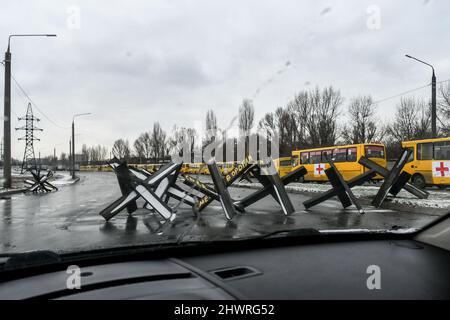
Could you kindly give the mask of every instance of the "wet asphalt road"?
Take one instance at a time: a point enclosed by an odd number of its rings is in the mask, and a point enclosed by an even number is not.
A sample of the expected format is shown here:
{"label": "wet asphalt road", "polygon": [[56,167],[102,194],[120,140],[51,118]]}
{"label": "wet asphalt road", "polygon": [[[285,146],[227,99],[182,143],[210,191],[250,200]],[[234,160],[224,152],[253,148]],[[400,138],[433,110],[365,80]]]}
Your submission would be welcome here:
{"label": "wet asphalt road", "polygon": [[[366,215],[360,215],[353,209],[342,210],[338,200],[330,200],[305,212],[302,203],[308,196],[297,194],[289,194],[297,212],[286,217],[272,198],[267,197],[248,208],[246,213],[235,216],[232,221],[227,221],[218,202],[213,202],[197,219],[193,214],[191,208],[183,204],[178,209],[176,219],[171,223],[162,223],[158,215],[141,208],[129,217],[125,210],[107,223],[98,213],[121,194],[114,173],[80,173],[80,183],[60,187],[58,192],[41,195],[15,195],[10,199],[0,200],[0,253],[44,249],[62,251],[84,250],[105,247],[135,245],[160,242],[214,240],[226,240],[256,236],[279,230],[305,228],[328,229],[389,229],[395,226],[406,228],[418,228],[435,219],[438,215],[402,212],[385,209],[366,208]],[[230,188],[232,197],[237,199],[255,191],[247,189]]]}

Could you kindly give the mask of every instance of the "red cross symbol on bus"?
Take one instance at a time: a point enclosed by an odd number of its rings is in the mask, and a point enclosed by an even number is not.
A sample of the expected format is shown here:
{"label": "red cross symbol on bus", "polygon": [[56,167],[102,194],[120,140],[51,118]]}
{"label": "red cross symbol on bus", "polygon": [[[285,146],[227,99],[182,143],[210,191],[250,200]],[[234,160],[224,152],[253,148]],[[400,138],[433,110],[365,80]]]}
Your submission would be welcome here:
{"label": "red cross symbol on bus", "polygon": [[449,168],[444,166],[444,162],[440,162],[440,167],[436,167],[435,170],[440,172],[441,173],[441,177],[444,177],[445,176],[445,172],[450,170],[449,169]]}
{"label": "red cross symbol on bus", "polygon": [[321,175],[321,171],[325,170],[324,169],[324,167],[323,169],[319,163],[317,167],[316,166],[316,171],[317,171],[319,175]]}

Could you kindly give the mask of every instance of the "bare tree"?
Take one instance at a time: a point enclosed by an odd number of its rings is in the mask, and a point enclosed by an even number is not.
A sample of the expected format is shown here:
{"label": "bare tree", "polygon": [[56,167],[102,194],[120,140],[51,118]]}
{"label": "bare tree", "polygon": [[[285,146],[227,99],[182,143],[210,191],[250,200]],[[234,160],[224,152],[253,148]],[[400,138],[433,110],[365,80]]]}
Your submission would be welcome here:
{"label": "bare tree", "polygon": [[274,114],[269,112],[265,114],[263,118],[259,121],[258,126],[259,130],[265,131],[266,133],[266,137],[269,141],[271,138],[275,133],[277,129],[276,128],[274,117]]}
{"label": "bare tree", "polygon": [[101,145],[97,145],[90,148],[89,147],[90,153],[90,158],[92,163],[95,163],[98,164],[100,163],[105,159],[102,157],[103,149]]}
{"label": "bare tree", "polygon": [[339,115],[339,108],[343,101],[340,91],[334,89],[330,86],[321,91],[317,88],[308,93],[309,115],[306,120],[306,131],[308,132],[309,144],[313,146],[327,146],[334,145],[336,141],[338,132],[337,123]]}
{"label": "bare tree", "polygon": [[393,121],[389,126],[388,132],[394,140],[399,142],[401,141],[419,139],[427,138],[431,136],[430,127],[431,120],[429,107],[423,100],[412,98],[402,98],[396,109],[396,113]]}
{"label": "bare tree", "polygon": [[345,142],[349,144],[355,144],[373,142],[377,139],[377,135],[381,131],[377,128],[375,114],[376,116],[376,107],[373,103],[371,96],[359,96],[352,99],[348,108],[348,123],[350,124],[344,126],[342,132],[342,136]]}
{"label": "bare tree", "polygon": [[288,109],[289,108],[283,108],[279,107],[281,108],[277,108],[274,114],[274,119],[275,125],[277,129],[278,134],[279,154],[282,156],[290,156],[292,149],[293,144],[294,146],[295,140],[294,142],[295,137],[296,125],[294,119]]}
{"label": "bare tree", "polygon": [[449,135],[450,133],[450,82],[441,85],[439,89],[439,103],[438,105],[439,109],[439,113],[442,117],[441,124],[442,128],[441,129],[443,134],[445,135]]}
{"label": "bare tree", "polygon": [[114,156],[121,160],[128,160],[131,154],[131,153],[128,140],[120,139],[119,139],[114,142],[112,149],[112,152]]}
{"label": "bare tree", "polygon": [[142,134],[134,141],[133,145],[135,152],[136,156],[139,158],[139,162],[142,163],[142,159],[146,159],[145,154],[145,145],[143,139],[144,134]]}
{"label": "bare tree", "polygon": [[66,153],[62,152],[60,156],[61,164],[64,166],[68,166],[70,164],[69,161],[68,157]]}
{"label": "bare tree", "polygon": [[280,156],[286,156],[290,155],[296,142],[296,135],[297,125],[293,116],[289,108],[278,107],[274,113],[267,113],[259,122],[258,126],[259,130],[264,131],[267,141],[272,141],[272,140],[276,134],[278,139],[279,151]]}
{"label": "bare tree", "polygon": [[82,156],[84,164],[88,164],[90,160],[89,155],[89,149],[86,144],[83,144],[82,147]]}
{"label": "bare tree", "polygon": [[254,122],[254,107],[252,101],[249,99],[244,99],[239,109],[239,128],[242,134],[246,136],[248,136],[253,126]]}
{"label": "bare tree", "polygon": [[339,91],[334,90],[331,86],[322,90],[316,89],[309,91],[303,91],[298,94],[283,108],[277,108],[274,113],[267,113],[259,122],[257,127],[261,130],[265,130],[267,138],[270,141],[272,135],[276,133],[279,139],[280,155],[289,155],[293,149],[309,146],[316,147],[334,145],[338,135],[337,121],[339,116],[339,108],[343,101]]}
{"label": "bare tree", "polygon": [[172,134],[169,139],[170,151],[171,149],[172,154],[179,156],[182,156],[182,146],[184,139],[182,132],[182,128],[180,128],[175,125],[174,125],[172,130]]}
{"label": "bare tree", "polygon": [[100,161],[104,162],[105,161],[108,159],[108,148],[104,146],[103,145],[100,149]]}
{"label": "bare tree", "polygon": [[[236,147],[237,149],[237,144],[245,146],[244,147],[245,156],[249,154],[249,139],[251,130],[254,124],[254,107],[252,101],[249,99],[244,99],[239,109],[239,141],[236,141]],[[239,159],[235,159],[240,161],[244,159]]]}
{"label": "bare tree", "polygon": [[303,91],[296,95],[295,95],[294,99],[288,103],[287,107],[289,114],[292,118],[293,124],[295,124],[293,132],[294,137],[293,138],[293,148],[300,148],[298,147],[309,145],[308,138],[307,125],[310,114],[311,106],[309,103],[309,95],[307,91]]}
{"label": "bare tree", "polygon": [[217,122],[217,118],[213,110],[208,110],[206,115],[205,124],[205,141],[206,143],[210,143],[214,137],[218,136],[217,135],[218,129]]}
{"label": "bare tree", "polygon": [[153,128],[150,136],[151,140],[151,144],[152,148],[151,147],[153,157],[155,162],[165,157],[165,153],[166,147],[165,148],[166,140],[166,134],[162,129],[158,121],[153,124]]}

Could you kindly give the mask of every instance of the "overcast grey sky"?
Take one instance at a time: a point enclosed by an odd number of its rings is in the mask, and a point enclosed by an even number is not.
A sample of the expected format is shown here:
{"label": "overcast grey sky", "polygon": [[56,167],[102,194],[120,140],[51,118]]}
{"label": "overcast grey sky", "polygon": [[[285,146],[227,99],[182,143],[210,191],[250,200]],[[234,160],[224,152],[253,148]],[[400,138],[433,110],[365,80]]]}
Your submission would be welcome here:
{"label": "overcast grey sky", "polygon": [[[125,137],[132,141],[142,132],[151,128],[153,121],[159,121],[165,130],[170,132],[173,125],[194,126],[195,121],[203,121],[207,109],[213,108],[218,116],[220,126],[225,128],[236,113],[243,98],[254,98],[257,120],[265,113],[283,105],[300,90],[331,85],[340,90],[347,103],[353,95],[371,94],[376,101],[430,83],[431,72],[427,67],[404,57],[408,53],[435,64],[438,80],[450,79],[450,18],[450,2],[445,0],[365,1],[278,1],[153,0],[146,1],[3,1],[0,13],[0,44],[6,49],[8,35],[20,33],[56,33],[58,38],[14,38],[11,45],[13,74],[35,103],[54,123],[35,110],[42,120],[39,124],[44,130],[35,149],[45,155],[52,154],[55,145],[58,153],[68,150],[72,114],[92,112],[91,116],[77,119],[77,146],[99,144],[110,147],[115,139]],[[12,91],[12,108],[16,115],[25,115],[27,103],[14,85]],[[398,98],[378,104],[378,116],[384,120],[392,117]],[[13,157],[22,158],[23,142],[17,142],[18,133],[13,132]],[[429,99],[431,92],[426,88],[413,94]],[[13,127],[20,125],[14,117]],[[0,84],[3,90],[3,69]]]}

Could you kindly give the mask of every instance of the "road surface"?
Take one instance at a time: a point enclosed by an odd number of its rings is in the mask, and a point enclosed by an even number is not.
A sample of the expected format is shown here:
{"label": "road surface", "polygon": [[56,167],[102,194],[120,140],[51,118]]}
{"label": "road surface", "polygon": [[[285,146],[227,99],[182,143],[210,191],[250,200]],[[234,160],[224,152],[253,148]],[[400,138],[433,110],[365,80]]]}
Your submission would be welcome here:
{"label": "road surface", "polygon": [[[31,194],[27,195],[19,194],[7,199],[0,200],[0,253],[11,252],[20,252],[40,249],[55,250],[60,252],[117,246],[135,245],[149,243],[175,241],[224,240],[255,236],[282,229],[312,228],[321,229],[389,229],[393,227],[410,228],[419,228],[434,219],[439,215],[401,212],[385,209],[368,208],[365,215],[359,215],[354,209],[342,210],[338,200],[330,200],[305,212],[302,203],[307,196],[299,194],[289,194],[297,212],[289,216],[285,216],[276,202],[268,197],[249,207],[246,213],[234,217],[232,221],[226,221],[219,202],[213,202],[197,219],[193,214],[191,208],[183,204],[178,208],[177,217],[172,223],[162,223],[158,215],[141,208],[130,216],[124,211],[108,222],[97,213],[121,195],[114,173],[91,172],[93,173],[79,173],[81,178],[79,183],[60,187],[59,191],[48,194],[39,195]],[[230,188],[232,197],[237,199],[255,191],[250,189]]]}

